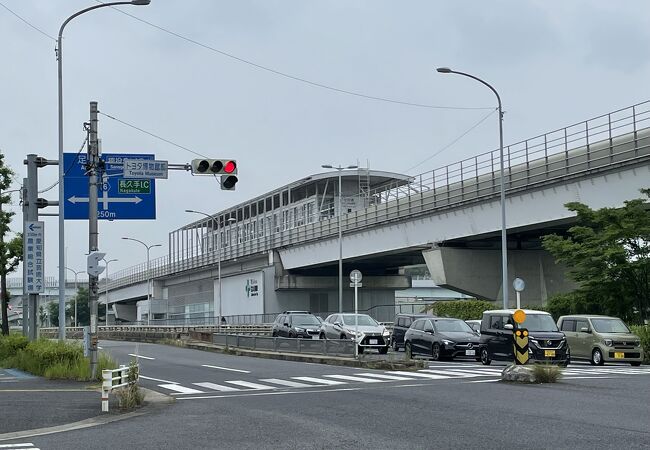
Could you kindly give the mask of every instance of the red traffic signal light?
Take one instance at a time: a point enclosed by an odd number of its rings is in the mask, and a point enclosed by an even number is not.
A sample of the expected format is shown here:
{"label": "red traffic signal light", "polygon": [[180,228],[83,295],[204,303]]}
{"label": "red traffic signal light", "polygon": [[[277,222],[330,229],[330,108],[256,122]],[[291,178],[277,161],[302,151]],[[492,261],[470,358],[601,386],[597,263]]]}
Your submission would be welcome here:
{"label": "red traffic signal light", "polygon": [[236,173],[237,167],[237,165],[235,161],[229,160],[224,162],[223,171],[224,172],[228,174]]}

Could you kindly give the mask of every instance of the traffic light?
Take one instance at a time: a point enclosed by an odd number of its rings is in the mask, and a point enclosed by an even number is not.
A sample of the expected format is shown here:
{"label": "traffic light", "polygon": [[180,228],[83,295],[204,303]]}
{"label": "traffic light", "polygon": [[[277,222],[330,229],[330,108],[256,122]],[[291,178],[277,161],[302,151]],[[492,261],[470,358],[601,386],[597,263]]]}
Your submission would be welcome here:
{"label": "traffic light", "polygon": [[235,190],[235,186],[238,181],[238,177],[234,175],[222,175],[221,178],[221,189],[224,190]]}
{"label": "traffic light", "polygon": [[211,159],[193,159],[191,165],[192,173],[198,175],[218,175],[220,174],[233,175],[237,173],[237,164],[235,160]]}

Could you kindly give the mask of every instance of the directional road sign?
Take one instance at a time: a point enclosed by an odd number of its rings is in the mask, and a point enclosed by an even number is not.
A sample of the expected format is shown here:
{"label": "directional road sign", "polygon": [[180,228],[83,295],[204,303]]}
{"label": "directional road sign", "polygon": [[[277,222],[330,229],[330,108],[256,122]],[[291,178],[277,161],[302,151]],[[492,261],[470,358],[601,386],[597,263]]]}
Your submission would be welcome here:
{"label": "directional road sign", "polygon": [[[156,219],[155,194],[155,180],[147,178],[140,179],[124,178],[124,160],[155,160],[155,156],[151,154],[119,154],[105,153],[100,156],[105,164],[105,169],[101,177],[98,181],[98,219],[113,220],[138,219]],[[65,200],[64,219],[88,220],[88,177],[86,173],[87,154],[64,153],[64,194]]]}
{"label": "directional road sign", "polygon": [[28,294],[34,294],[43,293],[45,285],[44,280],[44,250],[45,246],[44,239],[44,221],[25,221],[24,248],[24,285]]}

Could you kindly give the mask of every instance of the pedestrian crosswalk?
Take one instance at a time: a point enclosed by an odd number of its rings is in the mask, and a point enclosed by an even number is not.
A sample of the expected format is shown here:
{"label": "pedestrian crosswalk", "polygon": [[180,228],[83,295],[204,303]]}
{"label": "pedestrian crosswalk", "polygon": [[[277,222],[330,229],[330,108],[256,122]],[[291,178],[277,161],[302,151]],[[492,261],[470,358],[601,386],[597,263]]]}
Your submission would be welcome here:
{"label": "pedestrian crosswalk", "polygon": [[[178,396],[213,393],[217,392],[224,393],[250,392],[331,387],[338,387],[343,385],[389,383],[421,381],[469,380],[467,382],[483,382],[496,381],[500,378],[503,367],[493,366],[460,365],[430,365],[429,368],[416,371],[368,371],[350,372],[346,374],[325,374],[317,376],[294,376],[287,378],[272,378],[229,380],[216,383],[209,381],[194,382],[189,386],[173,382],[167,382],[156,385],[171,395]],[[576,366],[563,369],[562,376],[567,379],[592,378],[635,375],[650,375],[650,367],[646,366],[639,367],[619,366],[602,367]]]}

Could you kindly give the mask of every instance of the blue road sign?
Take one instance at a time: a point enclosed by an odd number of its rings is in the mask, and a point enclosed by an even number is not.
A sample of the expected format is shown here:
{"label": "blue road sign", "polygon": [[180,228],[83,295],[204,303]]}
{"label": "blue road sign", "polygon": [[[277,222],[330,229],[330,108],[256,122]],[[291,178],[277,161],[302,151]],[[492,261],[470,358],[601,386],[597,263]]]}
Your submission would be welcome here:
{"label": "blue road sign", "polygon": [[[156,219],[155,194],[155,179],[139,179],[123,178],[123,159],[154,160],[155,156],[151,154],[123,154],[103,153],[100,158],[105,162],[105,169],[98,181],[98,219],[111,220],[140,219]],[[64,219],[88,220],[88,178],[85,167],[87,160],[87,154],[64,153],[64,194],[65,200]]]}

